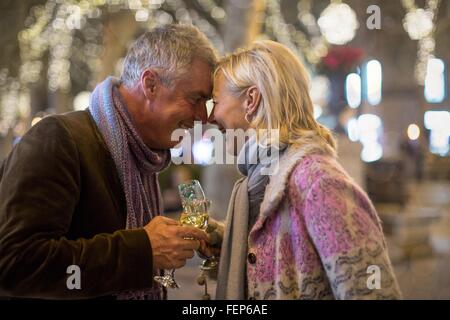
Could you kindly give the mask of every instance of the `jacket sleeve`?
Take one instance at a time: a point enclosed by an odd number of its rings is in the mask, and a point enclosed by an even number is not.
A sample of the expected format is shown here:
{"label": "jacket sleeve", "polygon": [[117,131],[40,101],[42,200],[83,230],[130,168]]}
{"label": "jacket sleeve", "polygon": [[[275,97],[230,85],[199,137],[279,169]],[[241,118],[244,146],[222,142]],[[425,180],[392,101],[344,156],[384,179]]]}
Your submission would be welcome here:
{"label": "jacket sleeve", "polygon": [[315,181],[307,193],[303,212],[308,232],[319,255],[329,280],[335,299],[400,299],[401,295],[391,263],[389,258],[385,241],[377,214],[369,199],[365,193],[351,181],[338,177],[324,177]]}
{"label": "jacket sleeve", "polygon": [[[4,163],[0,187],[0,296],[35,298],[77,299],[97,297],[125,290],[152,287],[152,259],[151,246],[147,236],[143,229],[117,231],[112,234],[99,234],[89,239],[79,239],[71,240],[66,237],[71,224],[72,215],[77,205],[80,193],[80,171],[77,146],[62,121],[55,117],[47,117],[33,127],[15,147]],[[79,267],[80,289],[72,288],[77,282],[77,267]]]}

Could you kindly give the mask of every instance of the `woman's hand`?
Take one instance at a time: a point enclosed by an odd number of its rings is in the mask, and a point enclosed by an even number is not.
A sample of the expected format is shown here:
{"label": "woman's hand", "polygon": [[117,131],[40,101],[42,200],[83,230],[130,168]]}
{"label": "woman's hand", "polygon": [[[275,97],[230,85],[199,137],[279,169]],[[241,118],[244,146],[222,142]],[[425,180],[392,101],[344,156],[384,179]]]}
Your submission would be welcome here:
{"label": "woman's hand", "polygon": [[208,258],[214,256],[217,258],[220,256],[221,247],[223,236],[224,231],[224,227],[223,223],[221,223],[209,217],[208,226],[206,232],[208,236],[208,241],[202,240],[200,242],[200,247],[198,251],[200,254]]}
{"label": "woman's hand", "polygon": [[217,258],[218,257],[220,256],[221,248],[219,247],[213,246],[211,245],[207,242],[203,240],[200,241],[200,246],[198,250],[198,253],[205,258],[209,258],[213,256]]}

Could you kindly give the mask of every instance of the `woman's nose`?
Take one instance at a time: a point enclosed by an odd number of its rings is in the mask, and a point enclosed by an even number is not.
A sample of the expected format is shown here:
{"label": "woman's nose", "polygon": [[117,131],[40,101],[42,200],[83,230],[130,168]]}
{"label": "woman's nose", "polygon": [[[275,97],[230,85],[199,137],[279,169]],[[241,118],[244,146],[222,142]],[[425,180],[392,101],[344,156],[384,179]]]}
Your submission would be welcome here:
{"label": "woman's nose", "polygon": [[208,118],[207,122],[211,124],[217,125],[216,118],[215,120],[214,114],[214,110],[212,110]]}

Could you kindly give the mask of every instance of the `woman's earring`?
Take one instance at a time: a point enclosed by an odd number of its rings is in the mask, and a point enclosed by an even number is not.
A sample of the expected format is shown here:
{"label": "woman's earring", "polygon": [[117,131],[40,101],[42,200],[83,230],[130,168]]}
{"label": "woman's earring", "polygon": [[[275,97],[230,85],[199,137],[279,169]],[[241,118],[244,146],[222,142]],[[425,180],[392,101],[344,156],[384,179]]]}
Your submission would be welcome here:
{"label": "woman's earring", "polygon": [[248,119],[249,115],[247,112],[244,117],[244,118],[249,125],[251,121]]}

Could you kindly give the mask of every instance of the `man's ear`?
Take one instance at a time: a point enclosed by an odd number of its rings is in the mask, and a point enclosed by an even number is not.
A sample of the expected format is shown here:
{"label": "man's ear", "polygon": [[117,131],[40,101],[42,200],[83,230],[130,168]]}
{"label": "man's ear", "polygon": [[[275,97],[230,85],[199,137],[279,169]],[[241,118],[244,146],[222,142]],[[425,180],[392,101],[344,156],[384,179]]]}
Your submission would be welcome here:
{"label": "man's ear", "polygon": [[141,87],[142,90],[147,99],[151,99],[155,96],[158,89],[159,84],[160,84],[159,80],[159,76],[156,71],[150,68],[144,71],[141,75],[140,83]]}
{"label": "man's ear", "polygon": [[256,86],[251,86],[251,87],[247,89],[245,97],[245,104],[244,102],[246,112],[249,116],[254,114],[256,113],[260,103],[261,99],[261,94],[259,90]]}

